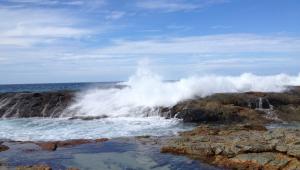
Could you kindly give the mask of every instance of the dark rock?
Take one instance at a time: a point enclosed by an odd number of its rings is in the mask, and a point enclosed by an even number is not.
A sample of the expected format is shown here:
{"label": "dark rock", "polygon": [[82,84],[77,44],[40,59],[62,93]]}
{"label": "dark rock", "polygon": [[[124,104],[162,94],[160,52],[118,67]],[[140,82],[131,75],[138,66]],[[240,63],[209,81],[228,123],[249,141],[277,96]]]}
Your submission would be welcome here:
{"label": "dark rock", "polygon": [[70,120],[74,120],[78,119],[83,120],[88,120],[86,121],[90,120],[101,119],[108,118],[108,116],[104,115],[100,116],[75,116],[68,119]]}
{"label": "dark rock", "polygon": [[9,147],[4,145],[0,144],[0,152],[5,151],[9,149]]}
{"label": "dark rock", "polygon": [[214,94],[210,96],[183,101],[170,108],[164,108],[160,109],[163,116],[179,118],[186,122],[212,122],[227,123],[240,122],[238,123],[248,122],[256,124],[263,124],[272,121],[300,121],[300,87],[294,87],[282,93],[268,93],[258,92],[236,93],[226,93]]}
{"label": "dark rock", "polygon": [[238,106],[231,105],[227,104],[225,105],[217,101],[208,101],[204,99],[196,99],[194,100],[189,100],[178,104],[171,108],[171,117],[175,117],[181,119],[186,122],[218,122],[222,123],[245,122],[256,122],[256,124],[267,122],[267,120],[261,112],[249,108],[245,108]]}
{"label": "dark rock", "polygon": [[12,93],[0,93],[0,117],[58,117],[66,108],[73,100],[74,92],[64,91],[58,92],[50,92],[32,93],[28,92],[20,93],[21,92],[16,93],[10,92]]}
{"label": "dark rock", "polygon": [[[256,124],[261,124],[279,120],[286,121],[300,121],[300,87],[289,87],[287,91],[279,93],[266,93],[258,92],[236,93],[225,93],[215,94],[202,98],[197,98],[180,102],[170,108],[162,107],[157,108],[161,115],[167,118],[171,118],[176,117],[182,119],[186,122],[203,122],[226,123],[235,123],[248,122]],[[0,117],[59,117],[64,112],[72,112],[66,109],[74,100],[76,93],[69,91],[61,91],[57,92],[45,92],[35,93],[27,92],[5,93],[0,93]],[[106,116],[87,117],[75,116],[69,119],[76,119],[89,120],[106,118]]]}

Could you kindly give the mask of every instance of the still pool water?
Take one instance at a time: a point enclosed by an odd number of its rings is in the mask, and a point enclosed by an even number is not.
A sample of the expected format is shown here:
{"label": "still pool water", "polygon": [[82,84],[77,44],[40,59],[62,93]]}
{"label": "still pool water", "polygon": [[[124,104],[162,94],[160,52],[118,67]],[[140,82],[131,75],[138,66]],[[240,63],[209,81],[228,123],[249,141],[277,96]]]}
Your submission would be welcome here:
{"label": "still pool water", "polygon": [[159,146],[155,145],[145,145],[132,139],[114,139],[107,142],[94,144],[86,144],[68,148],[59,148],[58,150],[53,152],[49,151],[35,151],[37,146],[32,144],[17,144],[19,145],[10,144],[11,150],[0,153],[0,160],[1,160],[11,167],[22,165],[47,164],[56,170],[65,169],[71,167],[76,167],[82,170],[143,170],[153,169],[154,170],[185,170],[189,169],[202,170],[215,170],[219,169],[195,160],[192,160],[186,157],[168,154],[163,154],[159,152]]}

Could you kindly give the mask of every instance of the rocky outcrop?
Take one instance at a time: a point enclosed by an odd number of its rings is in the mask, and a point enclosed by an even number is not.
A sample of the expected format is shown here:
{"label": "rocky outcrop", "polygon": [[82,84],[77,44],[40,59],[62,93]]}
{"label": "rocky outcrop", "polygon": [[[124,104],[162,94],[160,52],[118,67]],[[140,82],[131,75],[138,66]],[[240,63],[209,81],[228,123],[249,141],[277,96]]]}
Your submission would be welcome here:
{"label": "rocky outcrop", "polygon": [[183,101],[170,108],[161,108],[162,115],[169,117],[176,117],[182,119],[186,122],[215,122],[228,123],[237,122],[244,123],[242,122],[261,123],[266,123],[272,121],[300,121],[300,87],[290,87],[287,91],[280,93],[263,93],[259,92],[237,93],[224,93],[216,94],[203,98],[199,98]]}
{"label": "rocky outcrop", "polygon": [[0,117],[58,117],[66,108],[72,101],[74,96],[74,92],[64,91],[59,92],[47,92],[33,93],[29,92],[19,93],[0,93]]}
{"label": "rocky outcrop", "polygon": [[281,128],[279,129],[267,130],[261,126],[238,125],[236,126],[216,126],[202,125],[191,131],[181,133],[179,137],[171,140],[166,145],[161,148],[161,152],[167,153],[182,154],[219,166],[234,169],[287,169],[285,170],[294,169],[300,169],[300,129],[285,129]]}
{"label": "rocky outcrop", "polygon": [[265,116],[265,113],[261,111],[245,107],[237,106],[230,104],[224,104],[217,101],[211,100],[213,101],[208,101],[204,99],[193,99],[195,100],[186,101],[178,104],[171,108],[170,113],[170,117],[175,117],[181,119],[186,122],[206,122],[210,123],[210,122],[226,124],[226,123],[241,122],[248,122],[265,123],[269,121]]}
{"label": "rocky outcrop", "polygon": [[[267,122],[277,120],[290,121],[300,121],[300,87],[292,87],[285,92],[279,93],[262,93],[258,92],[238,93],[228,93],[216,94],[203,98],[199,98],[183,101],[170,108],[159,107],[161,116],[169,118],[174,117],[182,119],[186,122],[220,122],[224,123],[241,122],[266,123]],[[75,92],[67,91],[61,91],[57,92],[43,92],[33,93],[29,92],[7,93],[0,93],[0,117],[58,117],[66,111],[71,112],[70,115],[74,115],[75,110],[70,111],[66,109],[75,99]],[[70,119],[77,119],[88,120],[106,118],[106,116],[92,117],[80,116],[76,116]]]}
{"label": "rocky outcrop", "polygon": [[99,143],[104,142],[108,140],[107,138],[101,138],[93,140],[83,139],[66,140],[64,141],[57,141],[39,142],[34,143],[41,147],[41,149],[49,151],[55,151],[57,148],[62,147],[67,147],[79,145],[83,144],[94,143]]}
{"label": "rocky outcrop", "polygon": [[0,144],[0,152],[8,150],[10,148],[8,146]]}

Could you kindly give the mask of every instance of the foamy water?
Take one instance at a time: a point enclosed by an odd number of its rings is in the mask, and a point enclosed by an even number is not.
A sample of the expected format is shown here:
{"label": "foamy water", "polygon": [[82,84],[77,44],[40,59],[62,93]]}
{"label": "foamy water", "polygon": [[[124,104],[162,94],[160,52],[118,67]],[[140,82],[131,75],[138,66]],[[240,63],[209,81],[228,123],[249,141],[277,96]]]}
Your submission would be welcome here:
{"label": "foamy water", "polygon": [[300,74],[297,76],[293,76],[282,74],[267,76],[260,76],[248,73],[243,74],[239,76],[220,76],[214,75],[200,76],[196,76],[184,78],[177,81],[169,82],[163,81],[162,77],[146,69],[139,68],[135,75],[131,76],[128,81],[120,84],[127,86],[124,88],[100,89],[92,89],[78,93],[76,102],[69,108],[69,112],[65,113],[64,116],[98,116],[119,117],[144,117],[150,115],[157,115],[157,111],[155,108],[162,106],[166,107],[170,107],[183,100],[190,99],[197,96],[204,97],[216,93],[239,92],[257,91],[264,92],[279,92],[285,90],[286,86],[296,85],[300,85]]}
{"label": "foamy water", "polygon": [[128,117],[123,118],[109,118],[89,121],[79,120],[72,120],[57,118],[32,118],[10,119],[4,119],[0,120],[0,139],[8,139],[20,141],[43,141],[56,140],[79,139],[113,138],[116,137],[141,136],[145,135],[158,136],[174,135],[180,131],[192,129],[192,124],[183,124],[180,120],[172,119],[166,119],[159,117],[138,118]]}
{"label": "foamy water", "polygon": [[[282,74],[267,76],[260,76],[248,73],[243,74],[239,76],[219,76],[215,75],[195,76],[184,78],[177,81],[164,81],[164,78],[144,68],[140,68],[128,81],[118,84],[122,86],[113,86],[110,88],[91,88],[87,90],[83,90],[78,93],[73,104],[67,108],[60,118],[46,118],[4,119],[0,120],[0,139],[25,140],[59,140],[83,138],[89,139],[107,137],[109,138],[131,136],[148,135],[158,136],[171,135],[175,134],[179,131],[190,129],[190,125],[183,124],[180,120],[172,119],[166,119],[159,116],[157,107],[170,107],[183,100],[190,99],[197,96],[204,97],[215,93],[238,92],[256,91],[265,92],[279,92],[285,90],[286,86],[291,86],[300,85],[300,74],[297,76]],[[68,118],[75,116],[104,116],[108,118],[88,121],[78,120],[69,120]]]}

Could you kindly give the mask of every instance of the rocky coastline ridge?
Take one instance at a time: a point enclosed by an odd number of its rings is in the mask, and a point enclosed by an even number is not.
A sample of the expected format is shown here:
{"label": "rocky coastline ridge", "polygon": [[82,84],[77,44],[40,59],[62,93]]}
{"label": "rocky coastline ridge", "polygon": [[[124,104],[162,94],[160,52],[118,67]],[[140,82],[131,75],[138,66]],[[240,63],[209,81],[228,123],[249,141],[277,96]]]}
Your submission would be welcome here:
{"label": "rocky coastline ridge", "polygon": [[[163,107],[158,107],[159,113],[162,117],[171,118],[175,117],[181,119],[185,122],[198,122],[214,123],[219,122],[223,124],[225,123],[240,122],[266,123],[272,121],[300,121],[300,87],[290,87],[286,91],[278,93],[249,92],[245,93],[223,93],[215,94],[203,98],[199,97],[192,99],[183,101],[169,108]],[[59,91],[57,92],[20,92],[0,93],[0,117],[5,118],[18,117],[16,118],[39,117],[60,117],[76,99],[76,92],[72,91]],[[85,117],[81,118],[88,120],[93,119],[93,117]],[[95,117],[97,119],[107,117],[105,116]],[[82,117],[73,117],[74,119]]]}
{"label": "rocky coastline ridge", "polygon": [[[296,123],[300,121],[300,87],[290,87],[286,91],[278,93],[246,92],[248,93],[221,93],[202,98],[200,97],[189,100],[183,101],[170,108],[160,107],[158,108],[162,117],[171,118],[175,117],[181,119],[185,122],[193,122],[198,123],[198,127],[191,131],[181,133],[177,136],[170,138],[163,138],[158,141],[154,141],[150,138],[145,142],[146,144],[161,145],[161,153],[168,153],[184,155],[222,168],[231,169],[300,169],[300,128],[296,127],[290,128],[285,127],[275,128],[266,128],[269,123],[285,124]],[[62,92],[20,93],[0,93],[0,117],[4,118],[17,117],[59,117],[64,111],[74,100],[76,93],[68,91],[60,91]],[[43,142],[34,144],[48,151],[55,151],[57,147],[68,146],[74,146],[68,141],[56,141],[54,142]],[[2,141],[0,144],[0,152],[9,152],[10,148],[4,144],[14,142],[12,141]],[[75,145],[98,141],[75,140]],[[94,118],[91,117],[87,118],[81,118],[87,121]]]}

